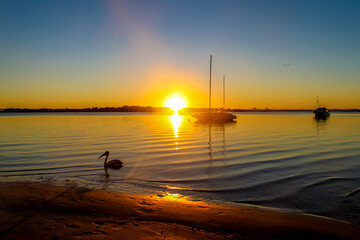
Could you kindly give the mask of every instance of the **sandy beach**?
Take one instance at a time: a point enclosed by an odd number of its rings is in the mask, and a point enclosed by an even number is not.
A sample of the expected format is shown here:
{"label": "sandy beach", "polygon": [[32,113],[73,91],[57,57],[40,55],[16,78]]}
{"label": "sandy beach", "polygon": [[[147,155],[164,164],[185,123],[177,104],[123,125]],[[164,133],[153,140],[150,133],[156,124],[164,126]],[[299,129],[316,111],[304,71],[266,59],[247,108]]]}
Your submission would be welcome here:
{"label": "sandy beach", "polygon": [[160,196],[138,196],[94,190],[72,186],[61,187],[29,182],[2,182],[0,186],[0,212],[0,239],[304,239],[312,237],[316,239],[360,239],[360,227],[328,219],[298,214],[284,213],[256,208],[244,208],[219,205],[196,201],[189,201],[176,195]]}

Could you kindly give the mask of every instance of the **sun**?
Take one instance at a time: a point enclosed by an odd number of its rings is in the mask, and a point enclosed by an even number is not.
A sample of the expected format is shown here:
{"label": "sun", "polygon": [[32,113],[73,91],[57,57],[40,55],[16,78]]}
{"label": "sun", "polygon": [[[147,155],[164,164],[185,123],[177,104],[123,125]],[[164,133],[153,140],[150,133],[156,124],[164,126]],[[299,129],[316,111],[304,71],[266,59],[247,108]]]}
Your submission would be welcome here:
{"label": "sun", "polygon": [[168,107],[174,111],[177,111],[187,106],[186,99],[186,98],[180,95],[173,95],[166,99],[165,103],[165,107]]}

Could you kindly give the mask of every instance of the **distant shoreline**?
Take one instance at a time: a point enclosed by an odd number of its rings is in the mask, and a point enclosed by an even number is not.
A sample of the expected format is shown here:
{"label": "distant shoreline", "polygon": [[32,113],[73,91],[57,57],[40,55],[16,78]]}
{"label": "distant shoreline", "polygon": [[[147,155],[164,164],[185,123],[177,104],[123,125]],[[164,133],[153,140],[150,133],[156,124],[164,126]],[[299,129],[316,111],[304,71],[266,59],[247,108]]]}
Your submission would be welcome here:
{"label": "distant shoreline", "polygon": [[[170,113],[174,112],[169,108],[165,107],[137,106],[128,106],[127,105],[120,107],[106,107],[78,108],[58,108],[60,109],[44,108],[35,109],[27,108],[12,108],[0,109],[0,113],[33,113],[56,112],[145,112]],[[312,112],[312,109],[259,109],[254,108],[252,109],[235,109],[227,108],[226,111],[229,112]],[[183,113],[206,112],[210,110],[207,108],[185,108],[179,112]],[[334,112],[360,112],[360,109],[329,109],[329,111]],[[220,108],[214,108],[213,111],[218,111],[223,110]]]}

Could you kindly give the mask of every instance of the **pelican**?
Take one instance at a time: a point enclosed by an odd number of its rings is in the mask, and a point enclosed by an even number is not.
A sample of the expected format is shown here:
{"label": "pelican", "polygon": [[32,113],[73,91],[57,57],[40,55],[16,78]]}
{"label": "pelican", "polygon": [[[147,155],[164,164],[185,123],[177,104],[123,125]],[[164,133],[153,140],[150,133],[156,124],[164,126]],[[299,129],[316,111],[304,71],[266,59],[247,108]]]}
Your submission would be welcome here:
{"label": "pelican", "polygon": [[115,169],[119,169],[123,166],[123,162],[117,159],[112,160],[108,162],[108,158],[110,153],[108,152],[110,151],[106,151],[105,153],[101,155],[98,159],[99,159],[104,156],[106,155],[106,157],[104,163],[104,167],[105,169],[110,168]]}

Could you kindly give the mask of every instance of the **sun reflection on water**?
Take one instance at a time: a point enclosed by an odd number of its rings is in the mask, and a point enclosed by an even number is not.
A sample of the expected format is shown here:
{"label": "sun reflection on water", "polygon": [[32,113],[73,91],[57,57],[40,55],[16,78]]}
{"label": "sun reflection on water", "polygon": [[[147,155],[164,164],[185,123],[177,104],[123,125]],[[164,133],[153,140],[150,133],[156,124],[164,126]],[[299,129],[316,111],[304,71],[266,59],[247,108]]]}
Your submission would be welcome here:
{"label": "sun reflection on water", "polygon": [[[175,111],[173,115],[170,116],[170,121],[173,127],[174,137],[176,139],[180,138],[179,137],[179,129],[181,126],[183,122],[184,117],[179,115],[177,111]],[[175,141],[175,149],[178,150],[178,143],[179,142]]]}
{"label": "sun reflection on water", "polygon": [[172,190],[187,190],[191,191],[193,189],[181,187],[176,186],[164,185],[160,185],[161,187]]}
{"label": "sun reflection on water", "polygon": [[179,134],[179,127],[180,127],[182,123],[183,117],[178,114],[178,112],[174,112],[174,114],[170,116],[170,120],[173,127],[174,135],[175,138],[178,138],[179,137],[178,132]]}
{"label": "sun reflection on water", "polygon": [[193,199],[187,196],[182,195],[177,193],[164,192],[160,194],[159,193],[157,197],[160,199],[174,201],[178,201],[189,202],[193,200]]}

